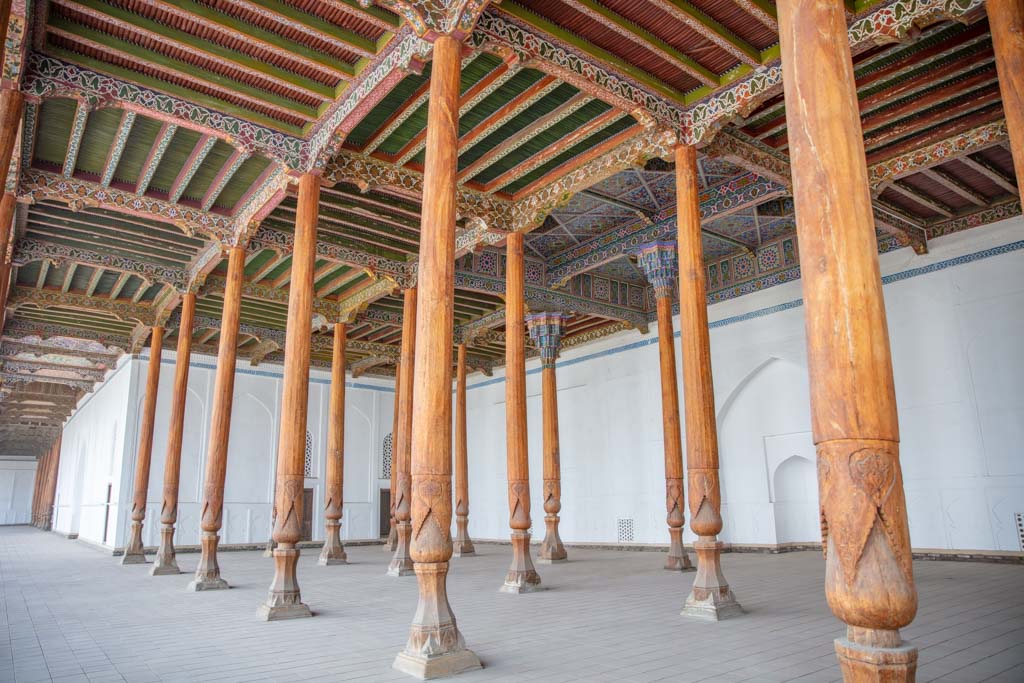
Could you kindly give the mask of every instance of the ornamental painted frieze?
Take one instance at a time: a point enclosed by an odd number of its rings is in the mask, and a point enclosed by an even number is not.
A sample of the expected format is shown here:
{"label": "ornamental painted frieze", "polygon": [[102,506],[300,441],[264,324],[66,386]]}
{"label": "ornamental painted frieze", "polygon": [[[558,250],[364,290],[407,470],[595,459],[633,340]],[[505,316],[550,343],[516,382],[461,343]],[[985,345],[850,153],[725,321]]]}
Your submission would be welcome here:
{"label": "ornamental painted frieze", "polygon": [[2,74],[2,87],[16,87],[23,74],[25,59],[31,39],[28,34],[28,18],[30,9],[28,0],[13,0],[10,4],[9,16],[4,47]]}
{"label": "ornamental painted frieze", "polygon": [[440,35],[450,35],[461,41],[471,33],[480,15],[488,4],[488,0],[360,0],[360,4],[367,7],[375,3],[402,16],[420,37],[431,40]]}
{"label": "ornamental painted frieze", "polygon": [[399,289],[398,284],[392,279],[385,277],[381,277],[374,283],[363,288],[358,292],[343,299],[339,302],[336,320],[343,322],[354,322],[355,318],[375,300],[392,294]]}
{"label": "ornamental painted frieze", "polygon": [[1006,119],[1001,120],[979,126],[950,137],[923,148],[911,151],[874,164],[868,168],[869,182],[873,188],[878,187],[884,183],[974,152],[982,150],[1008,140]]}
{"label": "ornamental painted frieze", "polygon": [[145,281],[147,287],[156,282],[169,285],[180,291],[186,289],[190,276],[185,270],[139,261],[119,255],[105,254],[82,248],[30,238],[25,238],[18,241],[12,257],[12,265],[21,266],[36,260],[45,260],[57,266],[70,263],[118,270],[136,275]]}
{"label": "ornamental painted frieze", "polygon": [[84,351],[107,352],[116,355],[122,354],[128,349],[129,343],[128,338],[116,334],[102,333],[82,328],[60,325],[53,323],[27,320],[15,317],[7,322],[4,329],[5,336],[9,338],[20,338],[24,341],[38,340],[42,343],[56,347],[73,351],[80,350]]}
{"label": "ornamental painted frieze", "polygon": [[136,321],[146,326],[156,325],[156,316],[152,306],[105,298],[96,298],[81,294],[21,286],[12,288],[8,304],[10,308],[32,305],[40,308],[65,307],[105,312],[123,321]]}

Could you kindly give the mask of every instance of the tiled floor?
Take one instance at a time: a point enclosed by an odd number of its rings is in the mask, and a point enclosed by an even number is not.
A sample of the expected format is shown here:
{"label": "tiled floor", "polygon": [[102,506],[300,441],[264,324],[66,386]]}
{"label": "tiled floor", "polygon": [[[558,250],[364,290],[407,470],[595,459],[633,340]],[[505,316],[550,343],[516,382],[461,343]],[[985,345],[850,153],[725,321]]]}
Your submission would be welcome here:
{"label": "tiled floor", "polygon": [[[313,619],[272,623],[257,622],[256,613],[272,574],[271,561],[254,552],[221,553],[222,572],[234,590],[197,594],[184,591],[190,575],[150,578],[147,566],[120,566],[116,559],[73,541],[25,527],[0,527],[0,586],[3,609],[0,636],[0,681],[323,680],[412,680],[389,669],[395,654],[403,647],[416,599],[415,579],[385,577],[387,557],[380,547],[349,548],[350,566],[316,567],[316,551],[306,551],[299,563],[304,598],[317,614]],[[839,677],[831,641],[844,630],[827,610],[822,593],[823,560],[814,552],[779,555],[725,554],[724,569],[747,614],[739,619],[713,624],[687,621],[677,614],[693,577],[660,570],[662,554],[570,549],[570,563],[539,567],[547,592],[518,596],[498,593],[509,557],[508,546],[479,545],[479,557],[454,559],[449,582],[451,601],[469,646],[477,652],[487,668],[455,679],[462,683],[477,681],[832,681]],[[945,562],[915,563],[921,606],[916,622],[903,633],[920,647],[919,680],[1024,682],[1024,568],[1018,566]],[[197,554],[178,556],[183,569],[194,570]]]}

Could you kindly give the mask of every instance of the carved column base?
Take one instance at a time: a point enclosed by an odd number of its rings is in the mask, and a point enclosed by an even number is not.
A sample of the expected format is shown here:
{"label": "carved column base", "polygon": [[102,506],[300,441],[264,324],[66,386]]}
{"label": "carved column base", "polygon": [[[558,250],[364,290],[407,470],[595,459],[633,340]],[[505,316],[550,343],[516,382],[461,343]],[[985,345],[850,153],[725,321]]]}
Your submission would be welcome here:
{"label": "carved column base", "polygon": [[219,535],[213,532],[203,532],[201,539],[201,555],[194,579],[188,585],[187,590],[192,591],[220,590],[229,588],[228,583],[220,577],[219,565],[217,559],[217,547],[219,543]]}
{"label": "carved column base", "polygon": [[680,527],[669,527],[670,539],[670,545],[665,565],[665,570],[680,571],[687,572],[695,569],[688,556],[684,548],[682,540],[683,529]]}
{"label": "carved column base", "polygon": [[849,626],[847,638],[835,639],[835,647],[845,683],[911,683],[915,682],[918,654],[917,648],[901,639],[898,631],[868,629]]}
{"label": "carved column base", "polygon": [[161,542],[159,548],[155,557],[153,566],[150,572],[151,576],[168,575],[176,575],[182,573],[176,562],[176,556],[173,544],[174,526],[166,524],[161,526]]}
{"label": "carved column base", "polygon": [[528,593],[540,590],[541,579],[534,568],[530,554],[530,534],[525,531],[512,531],[511,536],[513,555],[512,563],[500,592],[515,594]]}
{"label": "carved column base", "polygon": [[142,529],[143,525],[141,521],[133,521],[131,525],[130,537],[121,560],[121,565],[142,564],[146,563],[142,540]]}
{"label": "carved column base", "polygon": [[301,595],[297,579],[296,567],[300,552],[298,548],[279,545],[273,552],[275,567],[275,574],[266,601],[258,610],[259,619],[268,621],[292,619],[312,616],[310,609],[301,600]]}
{"label": "carved column base", "polygon": [[722,544],[716,540],[711,541],[699,540],[693,544],[698,558],[697,571],[692,590],[685,603],[681,614],[684,616],[713,621],[718,621],[743,614],[743,610],[735,598],[722,572],[720,558]]}
{"label": "carved column base", "polygon": [[545,564],[550,564],[563,562],[567,562],[567,552],[560,538],[558,529],[559,519],[558,515],[545,515],[546,532],[545,537],[538,551],[538,563]]}
{"label": "carved column base", "polygon": [[457,515],[456,524],[457,522],[457,532],[453,542],[453,556],[458,557],[472,556],[475,555],[475,548],[468,533],[468,516],[462,515]]}
{"label": "carved column base", "polygon": [[392,516],[389,534],[386,542],[384,546],[384,551],[393,553],[397,547],[397,527],[394,519]]}
{"label": "carved column base", "polygon": [[396,577],[414,575],[414,565],[410,554],[411,522],[397,522],[396,526],[397,530],[397,542],[394,555],[390,563],[387,571],[387,575]]}
{"label": "carved column base", "polygon": [[475,653],[465,648],[465,643],[450,609],[446,591],[446,577],[449,566],[448,562],[434,563],[420,563],[415,566],[419,587],[419,601],[405,650],[396,657],[393,668],[423,680],[452,676],[463,672],[483,668]]}
{"label": "carved column base", "polygon": [[340,522],[327,520],[326,525],[326,539],[317,562],[318,566],[326,566],[343,564],[347,564],[347,556],[340,539]]}
{"label": "carved column base", "polygon": [[47,531],[52,531],[52,513],[46,513],[43,517],[41,522],[41,526],[42,530]]}

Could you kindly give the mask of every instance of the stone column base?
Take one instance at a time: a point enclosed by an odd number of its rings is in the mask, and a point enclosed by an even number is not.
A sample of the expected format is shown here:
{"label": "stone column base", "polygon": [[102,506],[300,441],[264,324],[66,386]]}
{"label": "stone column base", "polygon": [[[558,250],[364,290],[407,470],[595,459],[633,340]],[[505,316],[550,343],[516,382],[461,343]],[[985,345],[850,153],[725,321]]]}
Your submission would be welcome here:
{"label": "stone column base", "polygon": [[173,544],[174,527],[173,524],[164,524],[161,529],[161,544],[154,559],[154,563],[150,573],[151,576],[167,575],[176,575],[182,573],[176,562],[176,556]]}
{"label": "stone column base", "polygon": [[722,572],[720,557],[722,544],[716,540],[710,541],[697,540],[694,545],[698,560],[697,572],[692,590],[685,603],[681,615],[711,621],[718,621],[743,614],[742,608],[735,598]]}
{"label": "stone column base", "polygon": [[541,564],[553,564],[567,561],[567,552],[560,538],[558,530],[559,516],[552,514],[545,516],[546,530],[545,537],[539,549],[537,561]]}
{"label": "stone column base", "polygon": [[512,564],[507,574],[503,585],[499,591],[505,593],[518,594],[535,592],[541,590],[541,579],[534,568],[530,554],[530,534],[525,531],[513,531],[511,535],[513,554]]}
{"label": "stone column base", "polygon": [[221,590],[230,588],[229,584],[223,579],[218,577],[211,579],[193,579],[187,586],[188,591],[196,592],[214,590]]}
{"label": "stone column base", "polygon": [[688,572],[696,569],[690,560],[684,548],[682,541],[683,528],[679,527],[669,527],[670,539],[670,545],[665,565],[665,570]]}
{"label": "stone column base", "polygon": [[846,638],[835,639],[835,648],[845,683],[911,683],[915,680],[918,655],[917,648],[910,643],[902,641],[894,647],[872,646],[853,642]]}
{"label": "stone column base", "polygon": [[146,560],[143,548],[142,537],[142,521],[133,521],[131,525],[130,538],[128,543],[125,548],[120,564],[124,565],[137,564],[145,564]]}
{"label": "stone column base", "polygon": [[279,544],[278,548],[274,550],[275,574],[265,603],[258,608],[258,617],[263,620],[270,621],[309,617],[313,616],[310,610],[301,600],[301,595],[297,579],[296,567],[300,552],[297,548]]}
{"label": "stone column base", "polygon": [[471,651],[467,649],[444,654],[434,657],[428,657],[401,652],[397,656],[393,664],[394,669],[410,675],[420,680],[429,680],[453,676],[464,672],[481,669],[482,665],[478,657]]}
{"label": "stone column base", "polygon": [[411,522],[404,521],[400,521],[396,523],[397,535],[397,542],[394,556],[389,565],[387,572],[387,576],[399,577],[412,575],[415,573],[413,561],[410,554],[411,531],[412,527]]}
{"label": "stone column base", "polygon": [[201,537],[201,555],[194,579],[188,585],[187,590],[195,592],[213,590],[229,589],[229,584],[220,576],[219,565],[217,559],[217,547],[219,543],[219,536],[214,532],[204,532]]}
{"label": "stone column base", "polygon": [[457,532],[453,542],[453,556],[458,557],[472,556],[475,555],[475,548],[471,539],[468,533],[468,517],[465,515],[457,515],[456,521],[457,525]]}
{"label": "stone column base", "polygon": [[347,555],[341,542],[340,537],[340,522],[329,520],[326,523],[326,539],[317,561],[317,566],[327,566],[347,564]]}

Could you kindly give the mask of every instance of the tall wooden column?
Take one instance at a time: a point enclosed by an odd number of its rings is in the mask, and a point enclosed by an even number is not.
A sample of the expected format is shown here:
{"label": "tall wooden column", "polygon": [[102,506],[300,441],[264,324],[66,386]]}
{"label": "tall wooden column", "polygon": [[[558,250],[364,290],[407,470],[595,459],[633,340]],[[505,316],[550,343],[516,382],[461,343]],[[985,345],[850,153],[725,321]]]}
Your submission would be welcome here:
{"label": "tall wooden column", "polygon": [[[2,172],[0,178],[6,179],[22,120],[24,97],[23,93],[14,87],[0,90],[0,168]],[[16,198],[14,192],[5,192],[0,201],[0,329],[5,321],[7,294],[9,285],[11,265],[7,257],[13,226],[13,219],[16,206]],[[2,26],[6,32],[6,21]]]}
{"label": "tall wooden column", "polygon": [[347,556],[340,538],[340,528],[343,511],[344,456],[345,400],[345,370],[346,324],[336,322],[334,329],[331,387],[330,394],[326,473],[326,498],[324,510],[325,520],[325,542],[318,560],[318,565],[325,566],[347,563]]}
{"label": "tall wooden column", "polygon": [[385,551],[393,553],[397,547],[397,524],[395,516],[395,500],[397,493],[397,443],[400,400],[399,384],[401,375],[401,361],[396,363],[395,384],[395,393],[393,409],[393,426],[391,434],[391,456],[389,497],[390,501],[390,527],[387,541],[384,547]]}
{"label": "tall wooden column", "polygon": [[539,313],[527,316],[526,320],[530,335],[539,350],[542,364],[543,488],[546,534],[538,552],[538,561],[547,564],[567,561],[567,553],[559,534],[559,512],[561,508],[561,490],[556,369],[556,360],[559,355],[566,319],[561,313]]}
{"label": "tall wooden column", "polygon": [[410,544],[412,531],[411,514],[412,495],[411,490],[411,461],[414,381],[417,326],[417,287],[405,289],[403,311],[403,330],[401,346],[401,374],[399,378],[398,418],[397,441],[393,438],[393,452],[392,467],[397,466],[395,478],[398,487],[393,492],[396,527],[396,547],[387,572],[388,576],[405,576],[414,574],[413,560],[410,554]]}
{"label": "tall wooden column", "polygon": [[264,620],[278,620],[313,616],[308,607],[302,602],[296,569],[300,552],[297,545],[302,535],[305,445],[307,421],[312,309],[320,190],[320,178],[308,173],[300,177],[294,236],[286,336],[275,498],[276,518],[272,539],[278,544],[273,552],[275,572],[266,601],[260,606],[259,615]]}
{"label": "tall wooden column", "polygon": [[155,326],[151,330],[150,354],[139,442],[136,459],[130,536],[122,557],[121,565],[145,563],[142,535],[143,524],[146,512],[157,396],[159,384],[160,365],[162,349],[163,327]]}
{"label": "tall wooden column", "polygon": [[452,515],[452,411],[451,407],[456,199],[456,185],[461,43],[449,34],[435,38],[428,113],[418,284],[420,304],[416,320],[415,369],[403,361],[402,375],[414,374],[415,397],[413,416],[411,470],[413,495],[411,509],[413,532],[411,550],[419,587],[418,603],[405,649],[397,656],[393,667],[422,679],[446,676],[481,667],[478,657],[466,647],[447,599],[446,581],[452,549],[450,531]]}
{"label": "tall wooden column", "polygon": [[161,518],[161,541],[150,575],[176,575],[181,573],[176,561],[176,556],[173,542],[177,517],[181,454],[193,326],[196,300],[196,293],[190,292],[183,295],[175,359],[175,373],[165,461]]}
{"label": "tall wooden column", "polygon": [[523,234],[517,232],[509,235],[507,241],[506,279],[506,406],[507,473],[513,560],[500,591],[516,594],[538,590],[541,580],[534,567],[530,553],[530,530],[531,525],[526,410],[525,367]]}
{"label": "tall wooden column", "polygon": [[643,246],[639,254],[639,263],[654,289],[657,308],[665,470],[667,523],[671,542],[664,569],[670,570],[687,571],[694,569],[683,546],[682,537],[685,522],[684,505],[682,447],[680,429],[679,405],[672,310],[672,302],[678,274],[677,246],[675,242],[657,242]]}
{"label": "tall wooden column", "polygon": [[682,615],[714,620],[719,620],[743,613],[722,572],[720,556],[721,544],[716,537],[722,527],[717,435],[707,315],[706,293],[698,194],[698,171],[695,148],[681,145],[675,152],[677,190],[677,215],[680,286],[680,314],[686,447],[691,528],[698,538],[694,545],[697,558],[697,571],[692,590],[684,605]]}
{"label": "tall wooden column", "polygon": [[229,588],[228,584],[221,576],[217,559],[218,533],[222,525],[223,500],[227,463],[240,316],[241,297],[245,260],[245,248],[235,245],[228,252],[228,271],[223,303],[209,440],[201,512],[201,555],[193,581],[188,586],[189,590],[198,591]]}
{"label": "tall wooden column", "polygon": [[989,0],[986,4],[1004,112],[1006,118],[1012,156],[1014,163],[1018,187],[1024,192],[1024,4],[1019,0]]}
{"label": "tall wooden column", "polygon": [[53,447],[48,465],[47,476],[44,486],[43,522],[42,526],[43,530],[48,531],[52,530],[54,510],[59,472],[59,468],[62,445],[62,435],[59,435]]}
{"label": "tall wooden column", "polygon": [[787,0],[778,4],[785,99],[792,160],[794,193],[805,311],[813,437],[817,446],[820,506],[826,563],[825,595],[834,614],[848,625],[847,637],[836,641],[837,655],[846,681],[914,681],[918,650],[901,640],[899,629],[912,621],[918,608],[900,463],[897,410],[871,200],[844,6],[824,0]]}
{"label": "tall wooden column", "polygon": [[31,524],[38,528],[42,528],[42,497],[44,473],[48,464],[48,459],[52,453],[52,446],[51,450],[38,458],[35,472],[31,514]]}
{"label": "tall wooden column", "polygon": [[468,532],[469,497],[468,492],[468,464],[466,400],[466,343],[459,343],[457,352],[455,452],[455,508],[457,531],[453,543],[453,555],[457,557],[475,556],[475,548]]}

